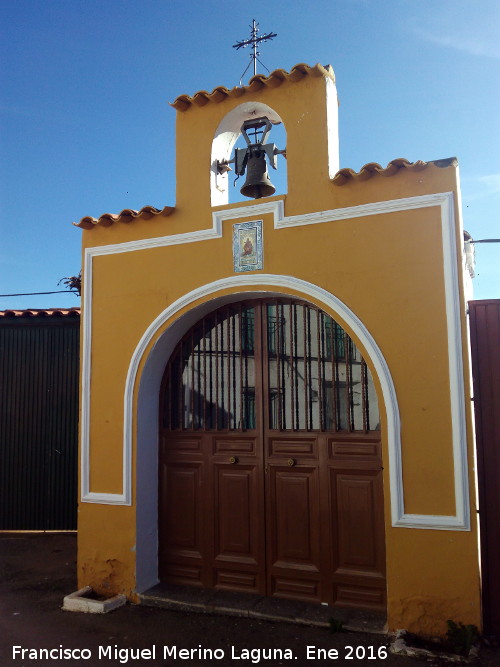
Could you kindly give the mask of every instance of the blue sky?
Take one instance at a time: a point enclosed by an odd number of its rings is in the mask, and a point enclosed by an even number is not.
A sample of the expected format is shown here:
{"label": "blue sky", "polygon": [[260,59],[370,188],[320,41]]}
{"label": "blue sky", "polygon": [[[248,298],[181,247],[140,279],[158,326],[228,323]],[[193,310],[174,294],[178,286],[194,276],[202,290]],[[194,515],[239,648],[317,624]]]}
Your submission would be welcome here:
{"label": "blue sky", "polygon": [[[167,104],[181,94],[237,85],[249,61],[249,51],[232,49],[234,43],[249,36],[252,18],[259,22],[261,34],[273,31],[279,36],[261,47],[261,60],[268,69],[289,69],[298,62],[331,64],[335,71],[340,101],[340,137],[341,167],[361,168],[367,162],[386,164],[394,158],[430,160],[455,156],[459,158],[465,227],[475,239],[500,238],[500,2],[494,0],[319,0],[309,3],[296,0],[212,3],[186,0],[0,0],[0,205],[0,294],[57,290],[59,279],[79,272],[81,231],[70,224],[82,217],[150,205],[175,205],[175,111]],[[500,298],[500,244],[476,245],[475,299]],[[0,309],[62,307],[80,305],[74,294],[52,295],[0,298]]]}

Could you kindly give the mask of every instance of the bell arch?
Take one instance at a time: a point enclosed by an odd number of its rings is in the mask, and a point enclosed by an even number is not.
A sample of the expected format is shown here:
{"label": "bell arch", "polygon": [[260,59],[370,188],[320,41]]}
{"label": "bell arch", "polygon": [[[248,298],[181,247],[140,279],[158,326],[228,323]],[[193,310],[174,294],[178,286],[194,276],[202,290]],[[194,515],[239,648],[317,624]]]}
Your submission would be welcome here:
{"label": "bell arch", "polygon": [[[296,298],[308,301],[319,306],[350,331],[356,343],[363,351],[363,355],[380,384],[382,394],[379,398],[380,413],[385,415],[385,427],[389,453],[390,493],[392,520],[396,521],[404,514],[400,457],[399,414],[394,386],[387,364],[379,348],[362,322],[345,304],[323,288],[294,277],[262,274],[256,275],[231,276],[200,287],[183,296],[166,308],[150,325],[136,348],[129,367],[125,393],[124,456],[131,462],[134,429],[136,434],[136,469],[135,488],[136,522],[136,591],[141,592],[158,583],[158,483],[157,479],[158,453],[158,410],[161,382],[166,364],[182,336],[198,321],[218,307],[232,302],[259,297]],[[137,399],[134,411],[134,392],[138,378]]]}
{"label": "bell arch", "polygon": [[241,134],[241,128],[244,121],[266,116],[273,125],[281,124],[283,121],[279,114],[267,104],[249,101],[239,105],[226,114],[220,122],[216,130],[212,144],[211,155],[210,181],[211,201],[212,207],[229,204],[229,183],[228,172],[220,174],[217,167],[218,162],[229,161],[231,157],[231,153],[236,142]]}

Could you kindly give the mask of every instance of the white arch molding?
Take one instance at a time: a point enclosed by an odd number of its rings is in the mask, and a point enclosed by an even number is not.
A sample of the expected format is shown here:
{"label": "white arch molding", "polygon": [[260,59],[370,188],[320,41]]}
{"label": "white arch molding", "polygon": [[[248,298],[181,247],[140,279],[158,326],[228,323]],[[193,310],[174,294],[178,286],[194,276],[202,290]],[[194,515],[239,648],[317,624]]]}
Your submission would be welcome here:
{"label": "white arch molding", "polygon": [[[133,399],[140,362],[145,359],[138,390],[136,425],[137,440],[136,453],[136,517],[137,521],[136,550],[136,590],[140,592],[157,583],[158,517],[158,403],[161,381],[166,363],[182,335],[204,315],[226,302],[265,295],[290,297],[290,293],[281,291],[284,287],[296,296],[322,304],[325,310],[348,325],[365,350],[365,359],[369,359],[380,383],[386,416],[390,488],[384,490],[390,493],[392,525],[418,528],[451,529],[468,529],[466,523],[458,510],[457,516],[405,515],[402,473],[399,411],[395,389],[388,366],[376,342],[359,318],[339,299],[321,287],[291,276],[261,274],[257,275],[237,275],[218,280],[198,288],[180,298],[164,310],[150,325],[136,348],[129,367],[124,400],[125,421],[124,426],[124,465],[127,481],[125,504],[132,503],[131,472],[134,425]],[[150,344],[159,330],[182,309],[206,297],[212,297],[174,321],[163,333],[148,352]],[[229,295],[220,296],[220,291],[233,290]],[[457,509],[460,504],[457,498]]]}

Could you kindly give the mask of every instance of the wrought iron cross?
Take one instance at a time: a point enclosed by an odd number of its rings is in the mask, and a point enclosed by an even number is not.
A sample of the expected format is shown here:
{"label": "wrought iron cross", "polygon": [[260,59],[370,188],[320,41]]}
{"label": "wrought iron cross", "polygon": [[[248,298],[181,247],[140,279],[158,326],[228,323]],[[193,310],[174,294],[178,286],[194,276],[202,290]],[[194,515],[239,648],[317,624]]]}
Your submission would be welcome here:
{"label": "wrought iron cross", "polygon": [[269,72],[268,68],[257,58],[260,54],[256,47],[261,43],[272,39],[278,35],[275,33],[268,33],[259,37],[258,35],[259,29],[259,25],[254,18],[251,27],[251,35],[250,39],[240,41],[232,46],[237,49],[244,48],[248,46],[252,46],[252,52],[250,55],[250,62],[243,73],[240,79],[240,84],[250,65],[253,61],[253,67],[254,77],[257,73],[257,61]]}

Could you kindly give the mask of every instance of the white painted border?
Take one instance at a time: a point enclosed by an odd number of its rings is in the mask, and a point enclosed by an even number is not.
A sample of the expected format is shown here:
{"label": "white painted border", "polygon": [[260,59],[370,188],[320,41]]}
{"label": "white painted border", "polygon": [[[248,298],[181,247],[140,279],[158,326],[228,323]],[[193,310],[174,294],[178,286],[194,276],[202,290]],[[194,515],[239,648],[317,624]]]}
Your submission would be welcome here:
{"label": "white painted border", "polygon": [[[82,472],[82,501],[106,504],[130,505],[132,501],[132,471],[133,395],[139,363],[156,331],[180,309],[198,299],[215,293],[221,289],[248,286],[286,287],[321,301],[334,312],[338,313],[353,330],[366,349],[381,382],[388,422],[389,464],[392,524],[403,527],[466,530],[470,527],[462,347],[453,192],[447,192],[374,203],[296,216],[284,217],[283,200],[274,200],[256,204],[214,211],[212,228],[207,230],[86,249],[85,253],[82,382],[81,468]],[[388,367],[377,345],[360,320],[337,298],[320,287],[292,277],[258,274],[233,276],[201,287],[170,305],[148,328],[141,339],[132,357],[126,383],[124,399],[123,483],[122,494],[90,492],[89,445],[90,403],[92,275],[92,260],[94,256],[118,253],[218,238],[222,237],[222,223],[226,220],[273,214],[275,229],[348,219],[435,206],[440,208],[441,216],[449,362],[456,514],[443,516],[406,514],[404,508],[399,417],[396,395]]]}

